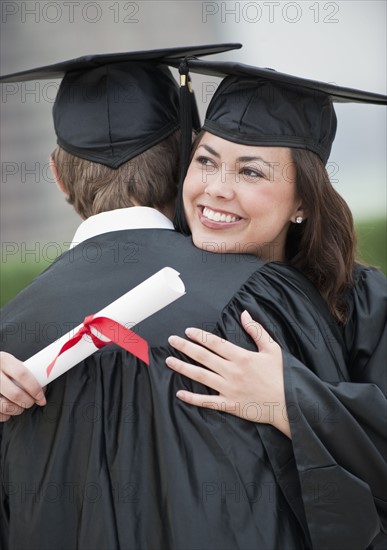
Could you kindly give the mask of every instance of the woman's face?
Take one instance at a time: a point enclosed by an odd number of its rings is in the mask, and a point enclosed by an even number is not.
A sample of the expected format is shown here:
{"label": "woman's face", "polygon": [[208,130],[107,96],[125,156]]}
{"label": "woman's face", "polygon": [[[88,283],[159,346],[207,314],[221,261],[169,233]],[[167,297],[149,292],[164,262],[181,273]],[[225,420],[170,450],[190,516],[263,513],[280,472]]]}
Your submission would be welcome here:
{"label": "woman's face", "polygon": [[183,199],[185,212],[195,246],[214,252],[254,254],[268,261],[283,260],[285,241],[289,225],[298,216],[302,216],[301,201],[296,197],[295,168],[288,148],[280,147],[261,147],[236,144],[205,132],[196,150],[185,179],[183,190]]}

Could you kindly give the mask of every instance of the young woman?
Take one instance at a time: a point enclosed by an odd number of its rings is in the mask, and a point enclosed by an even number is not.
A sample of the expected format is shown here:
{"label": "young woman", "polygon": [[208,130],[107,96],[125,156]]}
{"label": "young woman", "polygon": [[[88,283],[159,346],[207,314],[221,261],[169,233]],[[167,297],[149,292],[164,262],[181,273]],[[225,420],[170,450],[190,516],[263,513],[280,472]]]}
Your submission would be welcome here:
{"label": "young woman", "polygon": [[[344,350],[346,369],[338,368],[336,373],[325,371],[312,352],[302,364],[290,364],[288,355],[276,342],[276,327],[267,327],[274,340],[244,310],[240,321],[260,353],[238,347],[221,325],[216,328],[217,335],[192,327],[186,330],[188,341],[173,335],[169,341],[174,348],[192,359],[193,364],[173,356],[167,359],[167,365],[177,372],[217,392],[209,403],[208,396],[180,389],[176,396],[187,404],[221,410],[259,424],[268,424],[275,428],[265,449],[278,465],[282,461],[275,456],[283,445],[282,433],[292,439],[286,459],[294,458],[301,485],[301,491],[309,531],[317,548],[327,530],[338,530],[349,501],[349,476],[357,476],[359,494],[364,483],[374,498],[362,500],[363,511],[376,507],[379,519],[375,524],[375,534],[386,530],[386,476],[384,452],[386,396],[386,278],[379,270],[356,263],[356,241],[351,212],[342,197],[332,188],[325,166],[336,130],[336,121],[331,94],[287,81],[274,82],[266,75],[241,75],[229,76],[221,83],[210,104],[203,130],[195,142],[191,161],[184,184],[178,217],[179,226],[189,230],[196,246],[227,254],[236,251],[254,253],[271,265],[296,267],[313,283],[339,327],[340,337],[334,344]],[[318,492],[322,487],[332,490],[331,496],[319,499],[320,512],[307,489],[309,483]],[[342,506],[329,516],[329,505],[341,499]],[[301,347],[307,348],[309,335],[300,333]],[[380,534],[372,549],[385,543],[385,535]],[[348,541],[344,536],[339,547],[348,547]],[[239,314],[236,302],[233,315]],[[366,540],[357,547],[365,548]]]}

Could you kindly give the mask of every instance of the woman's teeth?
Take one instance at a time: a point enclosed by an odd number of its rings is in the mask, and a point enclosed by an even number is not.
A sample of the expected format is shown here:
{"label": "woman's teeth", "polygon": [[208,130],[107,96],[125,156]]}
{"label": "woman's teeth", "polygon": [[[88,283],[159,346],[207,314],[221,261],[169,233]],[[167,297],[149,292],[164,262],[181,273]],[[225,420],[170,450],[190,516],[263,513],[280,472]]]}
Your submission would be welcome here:
{"label": "woman's teeth", "polygon": [[216,212],[206,207],[203,210],[203,216],[209,219],[210,220],[219,222],[228,223],[235,222],[241,219],[240,217],[234,216],[230,214],[226,214],[218,212]]}

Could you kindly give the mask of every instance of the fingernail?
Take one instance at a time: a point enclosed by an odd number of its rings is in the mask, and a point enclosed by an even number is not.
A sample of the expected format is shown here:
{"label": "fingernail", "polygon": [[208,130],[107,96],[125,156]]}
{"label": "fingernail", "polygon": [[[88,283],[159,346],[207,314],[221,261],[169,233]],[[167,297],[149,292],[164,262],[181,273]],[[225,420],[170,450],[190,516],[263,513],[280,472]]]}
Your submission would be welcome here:
{"label": "fingernail", "polygon": [[36,401],[40,401],[44,399],[45,399],[45,395],[44,395],[43,391],[41,391],[36,395],[35,399]]}
{"label": "fingernail", "polygon": [[168,341],[171,345],[175,345],[178,344],[179,338],[179,337],[175,335],[171,335],[168,339]]}
{"label": "fingernail", "polygon": [[171,366],[176,365],[177,362],[175,358],[171,356],[170,356],[166,358],[166,361],[167,365]]}
{"label": "fingernail", "polygon": [[243,314],[247,319],[247,320],[251,321],[250,320],[252,321],[253,320],[250,314],[246,309],[245,311],[244,309]]}
{"label": "fingernail", "polygon": [[194,336],[195,332],[195,328],[189,327],[185,329],[185,334],[190,337],[190,336]]}

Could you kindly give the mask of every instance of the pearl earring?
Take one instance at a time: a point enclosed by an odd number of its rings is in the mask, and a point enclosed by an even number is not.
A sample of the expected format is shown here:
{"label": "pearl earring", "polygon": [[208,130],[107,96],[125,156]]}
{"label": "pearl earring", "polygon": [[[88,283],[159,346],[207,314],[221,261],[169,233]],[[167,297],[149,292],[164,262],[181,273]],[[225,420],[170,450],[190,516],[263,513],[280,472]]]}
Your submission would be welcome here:
{"label": "pearl earring", "polygon": [[296,220],[295,220],[297,224],[301,224],[303,222],[303,218],[300,216],[296,217]]}

